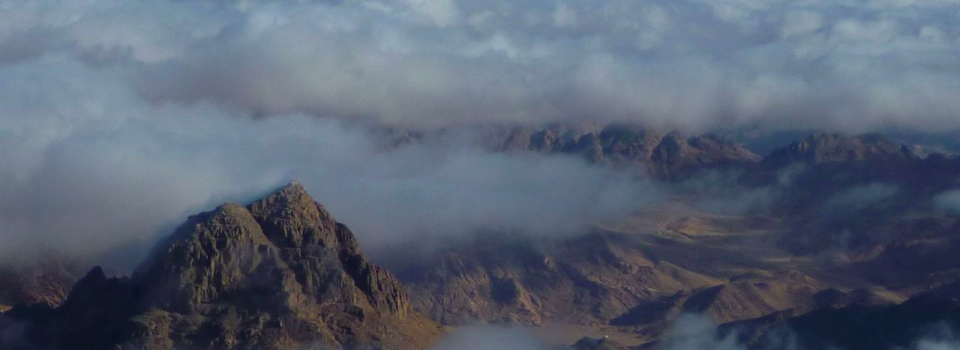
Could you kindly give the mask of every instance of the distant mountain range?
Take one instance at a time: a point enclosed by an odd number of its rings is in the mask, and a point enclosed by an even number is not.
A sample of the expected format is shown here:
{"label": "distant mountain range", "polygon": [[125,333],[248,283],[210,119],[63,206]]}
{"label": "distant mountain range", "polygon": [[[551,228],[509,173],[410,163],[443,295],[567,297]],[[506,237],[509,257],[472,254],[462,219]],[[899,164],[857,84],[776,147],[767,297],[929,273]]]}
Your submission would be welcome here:
{"label": "distant mountain range", "polygon": [[[161,243],[130,277],[110,278],[98,267],[82,276],[79,263],[50,262],[0,270],[0,302],[0,349],[302,349],[309,346],[337,348],[426,349],[449,328],[478,322],[567,327],[560,342],[578,349],[656,348],[679,314],[701,313],[721,325],[718,335],[734,334],[743,345],[756,349],[778,348],[770,334],[793,331],[806,349],[892,349],[908,345],[930,325],[942,320],[949,327],[960,326],[955,316],[960,294],[960,260],[953,255],[960,247],[960,217],[937,206],[937,198],[960,187],[960,158],[931,152],[878,135],[811,134],[761,157],[729,138],[710,134],[690,137],[627,125],[591,126],[554,125],[549,127],[505,129],[483,140],[485,147],[497,152],[531,152],[582,156],[591,162],[628,172],[647,173],[678,192],[668,201],[619,223],[598,223],[578,236],[532,238],[491,231],[423,256],[407,257],[399,246],[397,255],[372,264],[361,252],[355,236],[309,196],[299,183],[293,183],[247,205],[228,204],[192,217]],[[685,191],[719,177],[724,191],[756,193],[767,198],[765,210],[725,211],[702,205],[721,195]],[[393,145],[419,141],[414,137]]]}

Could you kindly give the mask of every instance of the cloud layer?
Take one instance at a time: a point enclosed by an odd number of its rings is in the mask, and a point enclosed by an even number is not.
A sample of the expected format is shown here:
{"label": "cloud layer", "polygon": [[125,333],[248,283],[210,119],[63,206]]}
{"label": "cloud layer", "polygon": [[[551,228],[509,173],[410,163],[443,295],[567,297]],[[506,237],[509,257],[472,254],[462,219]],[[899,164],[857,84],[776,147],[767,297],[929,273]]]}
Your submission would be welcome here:
{"label": "cloud layer", "polygon": [[904,127],[929,131],[957,131],[960,87],[960,0],[785,1],[699,0],[604,0],[600,2],[476,0],[202,1],[164,1],[103,0],[69,1],[14,0],[6,3],[0,19],[0,64],[37,60],[53,52],[66,52],[92,66],[126,64],[133,67],[128,77],[141,95],[156,103],[208,101],[258,115],[297,113],[367,119],[403,125],[443,125],[482,122],[539,122],[565,120],[635,120],[653,125],[698,131],[732,127],[839,129],[854,132]]}
{"label": "cloud layer", "polygon": [[366,250],[376,250],[424,238],[444,237],[454,239],[485,229],[527,235],[557,235],[577,233],[592,221],[620,218],[659,198],[658,191],[647,181],[586,164],[581,158],[492,153],[474,147],[454,134],[395,149],[382,147],[382,139],[366,127],[349,125],[337,120],[291,115],[257,119],[237,115],[226,109],[210,105],[152,104],[137,95],[124,78],[130,70],[110,67],[93,68],[69,58],[51,56],[35,62],[24,62],[0,67],[0,125],[3,131],[0,148],[13,151],[0,160],[0,256],[31,255],[47,247],[84,257],[165,233],[188,215],[229,200],[244,203],[295,178],[303,181],[310,192],[340,220],[354,228]]}
{"label": "cloud layer", "polygon": [[[490,123],[527,123],[625,120],[692,131],[761,126],[772,129],[821,128],[860,131],[897,127],[931,131],[956,131],[960,89],[960,0],[775,1],[609,0],[587,3],[570,1],[442,0],[219,1],[205,0],[9,0],[0,5],[0,217],[0,255],[28,255],[53,246],[84,256],[165,233],[188,214],[229,200],[242,201],[297,177],[340,219],[355,228],[367,248],[378,249],[412,237],[459,236],[483,229],[549,235],[579,231],[586,223],[624,216],[659,197],[651,183],[587,165],[575,158],[495,154],[477,150],[455,136],[387,152],[362,124],[389,125],[419,129]],[[740,202],[763,202],[759,193]]]}

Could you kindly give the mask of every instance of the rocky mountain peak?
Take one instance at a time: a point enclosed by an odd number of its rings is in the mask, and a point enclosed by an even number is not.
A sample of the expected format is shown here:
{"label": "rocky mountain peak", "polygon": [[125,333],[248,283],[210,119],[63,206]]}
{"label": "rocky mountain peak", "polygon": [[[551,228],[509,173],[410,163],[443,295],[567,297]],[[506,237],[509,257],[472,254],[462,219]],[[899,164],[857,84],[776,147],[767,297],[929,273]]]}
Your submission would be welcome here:
{"label": "rocky mountain peak", "polygon": [[303,185],[298,181],[293,181],[262,198],[253,202],[249,207],[251,212],[258,217],[283,217],[289,219],[297,219],[314,221],[333,219],[314,200],[307,192]]}
{"label": "rocky mountain peak", "polygon": [[[439,328],[421,315],[412,312],[404,289],[393,275],[365,259],[352,232],[334,219],[309,195],[301,184],[294,182],[246,206],[228,203],[208,212],[192,216],[170,236],[159,243],[148,259],[137,268],[132,278],[107,278],[101,269],[96,268],[79,281],[62,307],[30,320],[37,324],[36,334],[64,334],[50,339],[37,339],[41,344],[60,349],[111,349],[115,346],[124,349],[202,348],[207,349],[290,349],[320,345],[325,348],[349,347],[404,348],[415,343],[419,349],[439,335]],[[101,341],[94,347],[82,345],[87,338]]]}
{"label": "rocky mountain peak", "polygon": [[305,244],[309,245],[319,243],[327,247],[331,247],[342,244],[348,245],[347,249],[356,249],[353,237],[342,237],[349,242],[340,242],[336,236],[336,221],[325,209],[310,196],[300,182],[295,181],[252,203],[248,207],[250,212],[263,229],[268,238],[279,247],[301,248]]}

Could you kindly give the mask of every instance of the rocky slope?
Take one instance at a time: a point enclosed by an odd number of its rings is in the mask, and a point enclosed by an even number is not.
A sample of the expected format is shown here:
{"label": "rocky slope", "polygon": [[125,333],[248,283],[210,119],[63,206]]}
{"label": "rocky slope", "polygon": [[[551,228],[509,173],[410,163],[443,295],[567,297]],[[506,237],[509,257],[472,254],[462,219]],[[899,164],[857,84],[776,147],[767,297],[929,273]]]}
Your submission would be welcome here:
{"label": "rocky slope", "polygon": [[295,182],[245,207],[227,203],[213,211],[194,216],[158,245],[153,253],[130,278],[107,278],[98,267],[78,282],[62,306],[52,310],[41,307],[21,307],[5,313],[7,323],[30,321],[22,337],[5,337],[3,349],[299,349],[307,346],[400,349],[424,348],[438,336],[440,328],[420,314],[411,311],[407,293],[393,275],[366,260],[360,252],[356,239],[347,227],[337,222]]}
{"label": "rocky slope", "polygon": [[458,325],[480,320],[488,322],[505,322],[538,325],[554,322],[590,325],[603,324],[625,312],[638,303],[665,293],[675,293],[681,290],[711,286],[722,282],[664,261],[654,261],[643,251],[641,246],[627,237],[606,233],[597,233],[583,237],[539,245],[533,242],[518,242],[507,239],[484,239],[466,247],[449,249],[439,256],[394,269],[412,292],[415,307],[443,324]]}
{"label": "rocky slope", "polygon": [[823,290],[823,284],[797,271],[783,271],[778,277],[749,275],[737,276],[726,283],[706,288],[701,288],[690,291],[683,291],[640,304],[621,316],[611,321],[613,325],[632,326],[658,323],[671,320],[681,313],[705,314],[717,323],[724,323],[755,318],[783,310],[809,311],[817,308],[815,296]]}
{"label": "rocky slope", "polygon": [[60,305],[66,297],[73,285],[83,274],[79,263],[49,257],[33,263],[25,263],[13,262],[0,265],[0,313],[16,305],[24,305],[40,303],[53,307]]}
{"label": "rocky slope", "polygon": [[[618,229],[598,229],[581,237],[544,241],[519,240],[502,237],[484,237],[461,247],[451,247],[438,256],[401,265],[387,264],[413,292],[413,305],[439,322],[450,325],[464,324],[475,320],[549,326],[557,323],[603,328],[607,331],[635,334],[637,343],[649,340],[667,327],[669,322],[681,313],[705,313],[719,323],[756,318],[774,312],[791,309],[808,311],[818,307],[823,292],[832,285],[793,268],[808,269],[792,261],[789,253],[776,250],[766,239],[768,223],[750,220],[695,216],[702,214],[692,212],[672,218],[658,213],[649,214],[651,222],[638,223]],[[694,227],[678,224],[692,221],[700,223]]]}

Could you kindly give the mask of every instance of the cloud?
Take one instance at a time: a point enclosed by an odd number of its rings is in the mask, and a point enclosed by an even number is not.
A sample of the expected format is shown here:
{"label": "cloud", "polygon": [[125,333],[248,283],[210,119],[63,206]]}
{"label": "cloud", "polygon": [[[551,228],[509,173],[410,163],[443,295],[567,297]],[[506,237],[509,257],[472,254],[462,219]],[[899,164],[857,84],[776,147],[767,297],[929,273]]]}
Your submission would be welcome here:
{"label": "cloud", "polygon": [[683,181],[672,188],[672,192],[694,199],[694,206],[702,210],[714,213],[728,215],[758,215],[769,214],[781,189],[776,186],[753,186],[745,185],[743,179],[745,174],[741,171],[708,171]]}
{"label": "cloud", "polygon": [[[656,348],[664,350],[744,350],[756,348],[756,344],[749,347],[738,340],[739,335],[737,329],[732,329],[724,335],[720,335],[713,320],[707,315],[701,314],[681,314],[671,323],[669,328],[664,332]],[[946,324],[937,324],[923,329],[921,334],[914,339],[908,347],[893,347],[900,350],[936,350],[957,349],[960,345],[960,341]],[[809,349],[801,345],[797,333],[789,328],[774,328],[763,334],[760,350],[803,350]]]}
{"label": "cloud", "polygon": [[497,350],[501,349],[522,350],[540,350],[561,349],[547,343],[541,338],[536,336],[529,330],[518,327],[500,326],[479,325],[458,328],[441,339],[438,344],[434,346],[431,350]]}
{"label": "cloud", "polygon": [[949,350],[956,349],[960,348],[960,340],[954,339],[944,340],[946,339],[922,339],[916,343],[915,349],[920,350]]}
{"label": "cloud", "polygon": [[721,350],[744,350],[747,348],[737,342],[736,336],[730,335],[723,337],[718,336],[716,330],[716,325],[712,319],[707,315],[701,314],[681,314],[671,323],[670,327],[664,333],[660,341],[660,348],[667,350],[698,350],[702,349]]}
{"label": "cloud", "polygon": [[960,190],[950,190],[939,194],[932,199],[936,208],[942,211],[952,213],[960,213]]}
{"label": "cloud", "polygon": [[[605,0],[597,3],[487,0],[453,1],[386,0],[301,1],[105,0],[71,1],[12,0],[0,11],[0,146],[6,151],[0,162],[0,251],[8,256],[59,247],[84,256],[160,235],[188,215],[228,199],[240,201],[297,177],[373,250],[413,237],[462,237],[480,229],[528,235],[562,235],[578,231],[591,222],[617,219],[660,198],[661,191],[648,181],[588,165],[576,158],[490,153],[474,148],[458,134],[389,151],[363,125],[453,130],[480,123],[628,120],[695,131],[734,127],[825,128],[859,131],[898,126],[951,132],[958,106],[958,23],[949,14],[960,6],[956,0],[903,1],[871,0],[858,6],[822,0],[801,3],[724,0],[710,2]],[[704,205],[748,211],[765,206],[772,194],[762,189],[747,193],[724,193],[721,201]]]}
{"label": "cloud", "polygon": [[366,119],[402,125],[433,126],[482,122],[542,122],[589,119],[598,121],[631,120],[661,127],[696,131],[735,127],[759,127],[771,129],[831,129],[855,132],[902,128],[936,132],[956,131],[960,74],[960,29],[955,14],[960,7],[958,0],[870,0],[855,4],[825,0],[746,2],[737,0],[701,1],[649,1],[605,0],[601,2],[472,0],[468,1],[374,0],[316,1],[141,1],[125,0],[57,1],[13,0],[0,19],[0,64],[40,59],[52,52],[67,52],[94,65],[133,61],[129,76],[139,92],[156,103],[210,102],[260,115],[299,113]]}
{"label": "cloud", "polygon": [[469,136],[453,133],[397,148],[384,148],[382,136],[365,126],[300,115],[254,118],[212,104],[153,104],[138,95],[126,79],[127,67],[92,67],[69,57],[51,56],[40,62],[25,62],[0,67],[0,148],[12,151],[0,163],[0,256],[34,255],[46,249],[81,257],[95,256],[113,248],[151,241],[191,215],[229,200],[243,203],[296,178],[340,220],[354,229],[366,251],[376,251],[427,238],[460,239],[483,229],[523,236],[560,236],[580,233],[589,223],[625,217],[660,198],[659,192],[649,180],[591,165],[578,157],[492,153],[473,146]]}
{"label": "cloud", "polygon": [[[433,350],[479,350],[496,349],[531,350],[570,349],[561,345],[547,343],[544,339],[535,335],[530,329],[512,326],[498,326],[483,325],[462,327],[443,337]],[[659,341],[653,348],[664,350],[746,350],[751,348],[739,342],[737,333],[733,332],[723,336],[718,334],[716,325],[708,315],[698,314],[680,314],[663,333]],[[948,328],[932,327],[925,334],[919,337],[908,347],[901,350],[937,350],[956,349],[960,343]],[[797,340],[797,335],[787,329],[765,334],[762,350],[804,350]]]}
{"label": "cloud", "polygon": [[829,198],[824,205],[823,213],[829,215],[835,215],[856,212],[874,207],[883,203],[896,196],[899,192],[899,188],[893,185],[882,183],[871,183],[866,185],[856,186],[842,191]]}

